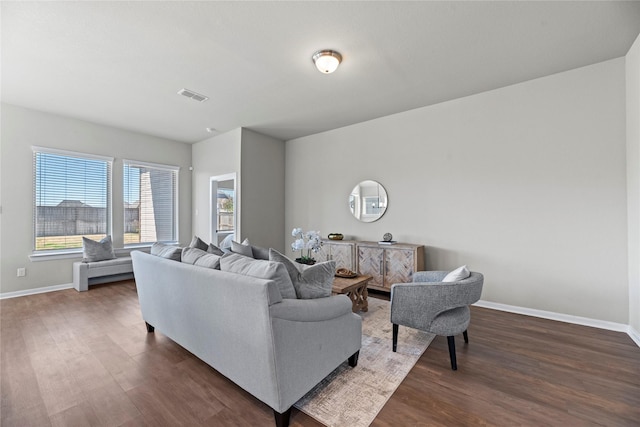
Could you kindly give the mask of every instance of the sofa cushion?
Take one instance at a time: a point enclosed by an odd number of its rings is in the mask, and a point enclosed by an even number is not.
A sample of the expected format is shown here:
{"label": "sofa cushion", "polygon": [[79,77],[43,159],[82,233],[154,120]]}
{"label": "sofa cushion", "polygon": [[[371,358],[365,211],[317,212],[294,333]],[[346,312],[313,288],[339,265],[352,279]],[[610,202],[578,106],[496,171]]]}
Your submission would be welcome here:
{"label": "sofa cushion", "polygon": [[209,253],[197,248],[183,248],[182,250],[181,259],[183,263],[185,263],[204,267],[216,269],[220,269],[220,257],[221,256]]}
{"label": "sofa cushion", "polygon": [[299,299],[308,299],[330,297],[335,273],[335,261],[328,261],[309,266],[298,264],[274,249],[269,250],[270,260],[282,263],[286,268],[294,287],[296,294]]}
{"label": "sofa cushion", "polygon": [[200,250],[207,251],[208,249],[208,244],[201,240],[198,236],[194,236],[188,247],[202,249]]}
{"label": "sofa cushion", "polygon": [[83,244],[83,262],[94,262],[113,259],[116,258],[112,244],[111,236],[108,235],[99,241],[96,241],[82,236]]}
{"label": "sofa cushion", "polygon": [[265,260],[258,260],[239,254],[233,253],[229,253],[220,258],[220,270],[265,279],[272,280],[276,283],[282,297],[286,299],[296,299],[296,292],[286,268],[282,263]]}
{"label": "sofa cushion", "polygon": [[152,244],[149,254],[172,260],[179,261],[181,260],[181,254],[182,248],[180,247],[165,244],[158,242]]}
{"label": "sofa cushion", "polygon": [[442,280],[442,282],[455,282],[466,279],[470,276],[470,273],[466,265],[464,265],[452,271],[445,276]]}

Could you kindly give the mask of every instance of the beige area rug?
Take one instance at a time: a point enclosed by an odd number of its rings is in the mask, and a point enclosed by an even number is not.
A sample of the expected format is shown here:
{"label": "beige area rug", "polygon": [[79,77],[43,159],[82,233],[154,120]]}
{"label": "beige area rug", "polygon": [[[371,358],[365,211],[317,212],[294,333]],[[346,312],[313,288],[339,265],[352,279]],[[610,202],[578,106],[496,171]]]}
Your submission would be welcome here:
{"label": "beige area rug", "polygon": [[369,297],[369,312],[360,314],[363,319],[362,346],[357,367],[353,369],[345,362],[295,404],[297,408],[324,424],[333,427],[365,427],[370,425],[378,413],[415,364],[433,339],[434,335],[408,328],[401,327],[398,342],[398,352],[392,353],[392,325],[390,321],[390,302]]}

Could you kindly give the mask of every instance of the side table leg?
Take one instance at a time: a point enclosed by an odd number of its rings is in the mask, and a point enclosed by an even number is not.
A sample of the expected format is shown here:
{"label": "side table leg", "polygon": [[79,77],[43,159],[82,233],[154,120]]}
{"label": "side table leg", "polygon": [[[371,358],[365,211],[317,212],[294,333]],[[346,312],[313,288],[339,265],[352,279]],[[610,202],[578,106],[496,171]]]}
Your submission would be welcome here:
{"label": "side table leg", "polygon": [[352,310],[355,314],[356,313],[358,312],[360,307],[359,306],[357,293],[355,290],[347,293],[352,302]]}
{"label": "side table leg", "polygon": [[363,294],[362,292],[362,301],[363,299],[362,306],[362,310],[363,312],[367,312],[368,310],[368,289],[365,283]]}

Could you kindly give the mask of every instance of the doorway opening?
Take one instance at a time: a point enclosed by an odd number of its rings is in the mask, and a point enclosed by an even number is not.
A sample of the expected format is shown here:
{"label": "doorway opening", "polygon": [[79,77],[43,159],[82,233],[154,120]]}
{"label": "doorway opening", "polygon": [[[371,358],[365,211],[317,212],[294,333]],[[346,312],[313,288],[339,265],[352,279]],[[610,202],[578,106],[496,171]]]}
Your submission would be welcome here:
{"label": "doorway opening", "polygon": [[237,202],[236,173],[210,177],[211,201],[211,210],[210,241],[215,245],[223,249],[231,247],[231,240],[235,240],[235,235],[239,228],[237,222]]}

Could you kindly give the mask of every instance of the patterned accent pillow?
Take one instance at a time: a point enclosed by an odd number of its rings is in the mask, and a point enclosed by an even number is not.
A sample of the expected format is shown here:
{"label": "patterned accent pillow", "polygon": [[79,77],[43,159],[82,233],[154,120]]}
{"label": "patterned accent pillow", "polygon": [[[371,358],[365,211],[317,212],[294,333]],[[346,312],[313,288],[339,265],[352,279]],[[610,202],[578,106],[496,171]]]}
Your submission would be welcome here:
{"label": "patterned accent pillow", "polygon": [[92,240],[83,236],[82,238],[83,242],[83,262],[94,262],[112,259],[116,259],[112,244],[111,236],[108,235],[99,241]]}
{"label": "patterned accent pillow", "polygon": [[256,260],[241,254],[229,253],[223,256],[220,261],[220,270],[265,279],[272,280],[276,283],[282,298],[291,299],[296,299],[296,292],[290,278],[286,268],[282,263],[265,260]]}
{"label": "patterned accent pillow", "polygon": [[289,274],[295,290],[296,294],[299,299],[310,299],[330,297],[335,273],[335,260],[328,261],[309,266],[298,264],[274,249],[269,249],[270,260],[282,263],[286,268]]}

